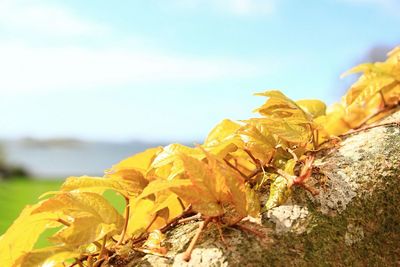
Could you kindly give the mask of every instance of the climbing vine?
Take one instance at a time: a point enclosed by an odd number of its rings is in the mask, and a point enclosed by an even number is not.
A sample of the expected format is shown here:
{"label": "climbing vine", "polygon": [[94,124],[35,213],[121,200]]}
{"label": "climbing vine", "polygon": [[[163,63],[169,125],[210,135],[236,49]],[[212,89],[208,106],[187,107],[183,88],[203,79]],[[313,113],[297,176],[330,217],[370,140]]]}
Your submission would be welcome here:
{"label": "climbing vine", "polygon": [[[224,120],[211,130],[204,143],[194,147],[172,144],[165,147],[152,148],[121,161],[105,172],[104,177],[68,177],[58,191],[46,193],[37,204],[26,207],[4,235],[0,237],[0,257],[2,266],[99,266],[107,262],[110,257],[123,254],[127,251],[165,255],[168,250],[162,244],[164,233],[182,223],[192,220],[200,220],[199,229],[184,255],[184,259],[189,261],[191,252],[201,231],[209,224],[215,224],[217,228],[236,225],[247,216],[257,217],[263,212],[283,204],[289,197],[294,186],[300,186],[315,196],[319,191],[306,182],[312,174],[315,151],[336,145],[341,135],[362,129],[399,109],[400,95],[400,46],[389,53],[386,61],[359,65],[347,73],[363,73],[338,103],[327,109],[325,104],[318,100],[291,100],[280,91],[272,90],[256,94],[266,98],[266,102],[255,110],[260,116],[240,121]],[[126,201],[125,212],[121,214],[102,196],[106,190],[112,190],[120,194]],[[53,246],[41,249],[33,249],[38,238],[45,230],[55,228],[55,233],[49,239]],[[268,199],[260,201],[260,191],[269,191]]]}

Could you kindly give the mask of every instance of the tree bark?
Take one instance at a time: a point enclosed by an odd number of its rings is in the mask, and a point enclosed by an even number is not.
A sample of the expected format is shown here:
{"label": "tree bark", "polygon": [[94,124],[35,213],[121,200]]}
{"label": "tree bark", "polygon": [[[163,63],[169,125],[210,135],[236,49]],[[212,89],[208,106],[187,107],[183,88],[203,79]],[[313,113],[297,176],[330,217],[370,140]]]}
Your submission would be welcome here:
{"label": "tree bark", "polygon": [[[295,188],[291,198],[286,204],[272,209],[257,220],[241,222],[248,228],[259,234],[229,226],[223,230],[224,243],[215,225],[211,224],[202,234],[189,262],[182,261],[182,256],[198,226],[198,222],[192,222],[179,226],[167,233],[166,245],[169,251],[166,257],[139,254],[133,251],[128,259],[114,258],[108,263],[115,266],[122,262],[127,266],[368,266],[400,266],[400,185],[400,126],[393,124],[373,128],[355,133],[346,137],[334,148],[319,152],[314,165],[317,170],[309,182],[319,189],[320,194],[314,197],[302,188]],[[379,123],[400,122],[400,111]]]}

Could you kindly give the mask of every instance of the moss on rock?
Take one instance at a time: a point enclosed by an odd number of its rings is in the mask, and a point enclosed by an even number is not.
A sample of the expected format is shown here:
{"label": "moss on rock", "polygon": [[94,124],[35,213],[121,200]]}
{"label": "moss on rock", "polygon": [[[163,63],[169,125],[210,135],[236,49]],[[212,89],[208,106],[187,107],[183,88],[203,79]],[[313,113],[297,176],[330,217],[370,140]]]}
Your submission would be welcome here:
{"label": "moss on rock", "polygon": [[[262,225],[247,221],[243,223],[259,232],[264,233],[265,237],[231,227],[225,228],[223,232],[226,243],[222,242],[218,230],[211,225],[202,235],[189,263],[183,261],[181,255],[188,245],[197,227],[197,222],[179,226],[168,233],[167,244],[170,250],[166,258],[150,255],[131,259],[129,266],[368,266],[400,266],[400,204],[400,129],[396,124],[382,127],[378,127],[351,135],[342,142],[338,148],[321,152],[316,163],[320,174],[311,182],[319,186],[320,194],[315,198],[304,190],[296,187],[290,200],[284,205],[273,209],[263,216]],[[400,121],[400,111],[385,120]]]}

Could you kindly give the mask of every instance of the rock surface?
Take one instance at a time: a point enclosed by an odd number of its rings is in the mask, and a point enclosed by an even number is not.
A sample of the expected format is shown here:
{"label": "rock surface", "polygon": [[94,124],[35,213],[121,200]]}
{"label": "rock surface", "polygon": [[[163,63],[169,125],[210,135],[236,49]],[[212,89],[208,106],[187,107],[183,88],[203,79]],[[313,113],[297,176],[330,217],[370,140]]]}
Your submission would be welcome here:
{"label": "rock surface", "polygon": [[[238,228],[224,228],[223,233],[227,246],[223,243],[216,227],[212,225],[203,233],[189,263],[182,260],[182,254],[196,231],[198,223],[194,222],[180,226],[167,233],[166,246],[170,248],[166,258],[152,255],[136,255],[130,259],[126,266],[368,266],[400,266],[400,125],[388,125],[374,128],[356,133],[347,137],[335,148],[328,151],[322,151],[315,162],[319,175],[311,180],[321,193],[315,197],[299,187],[295,189],[291,198],[286,204],[270,210],[263,217],[260,224],[247,221],[245,225],[264,235],[264,237]],[[400,111],[384,121],[400,121]]]}

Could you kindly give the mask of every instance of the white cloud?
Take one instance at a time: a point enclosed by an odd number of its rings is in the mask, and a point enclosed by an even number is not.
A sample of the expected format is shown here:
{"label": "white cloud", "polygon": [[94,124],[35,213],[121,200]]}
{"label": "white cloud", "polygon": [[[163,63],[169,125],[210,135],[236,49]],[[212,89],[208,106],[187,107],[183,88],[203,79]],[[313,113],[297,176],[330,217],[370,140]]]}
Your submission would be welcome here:
{"label": "white cloud", "polygon": [[[168,82],[203,81],[235,77],[253,77],[258,74],[268,72],[262,64],[256,64],[230,58],[209,58],[181,55],[172,55],[157,48],[150,49],[138,39],[122,40],[114,40],[114,43],[126,44],[118,47],[97,45],[97,47],[75,45],[71,46],[64,44],[60,46],[36,46],[23,39],[17,40],[1,40],[0,45],[0,95],[13,94],[24,92],[44,92],[66,90],[81,90],[104,87],[132,86],[139,83]],[[86,21],[74,15],[72,11],[60,6],[37,5],[27,1],[24,5],[18,0],[0,0],[0,27],[12,30],[18,30],[22,33],[30,32],[39,33],[46,37],[64,36],[71,40],[78,35],[95,34],[101,32],[106,28],[95,23]],[[254,9],[255,0],[235,0],[229,4],[233,11],[242,14],[250,12]],[[229,3],[224,0],[217,0],[221,3]]]}
{"label": "white cloud", "polygon": [[8,0],[0,0],[0,29],[2,28],[13,32],[20,31],[38,34],[44,34],[54,36],[72,36],[89,34],[89,35],[105,33],[108,29],[105,26],[78,18],[72,11],[65,7],[45,4],[40,4],[30,1]]}
{"label": "white cloud", "polygon": [[78,90],[102,87],[115,87],[125,85],[130,85],[140,82],[171,82],[201,81],[231,77],[251,77],[266,71],[265,68],[237,60],[210,58],[212,59],[180,56],[173,56],[155,51],[151,51],[115,48],[93,48],[73,47],[68,46],[51,48],[32,47],[22,44],[12,43],[4,44],[0,45],[0,71],[1,75],[0,82],[0,94],[12,94],[29,91],[36,92],[44,92],[58,90]]}
{"label": "white cloud", "polygon": [[214,9],[219,12],[224,13],[240,16],[263,15],[269,15],[273,14],[276,10],[276,6],[277,4],[276,0],[175,0],[179,7],[180,6],[184,8],[196,9],[202,7],[209,9]]}

